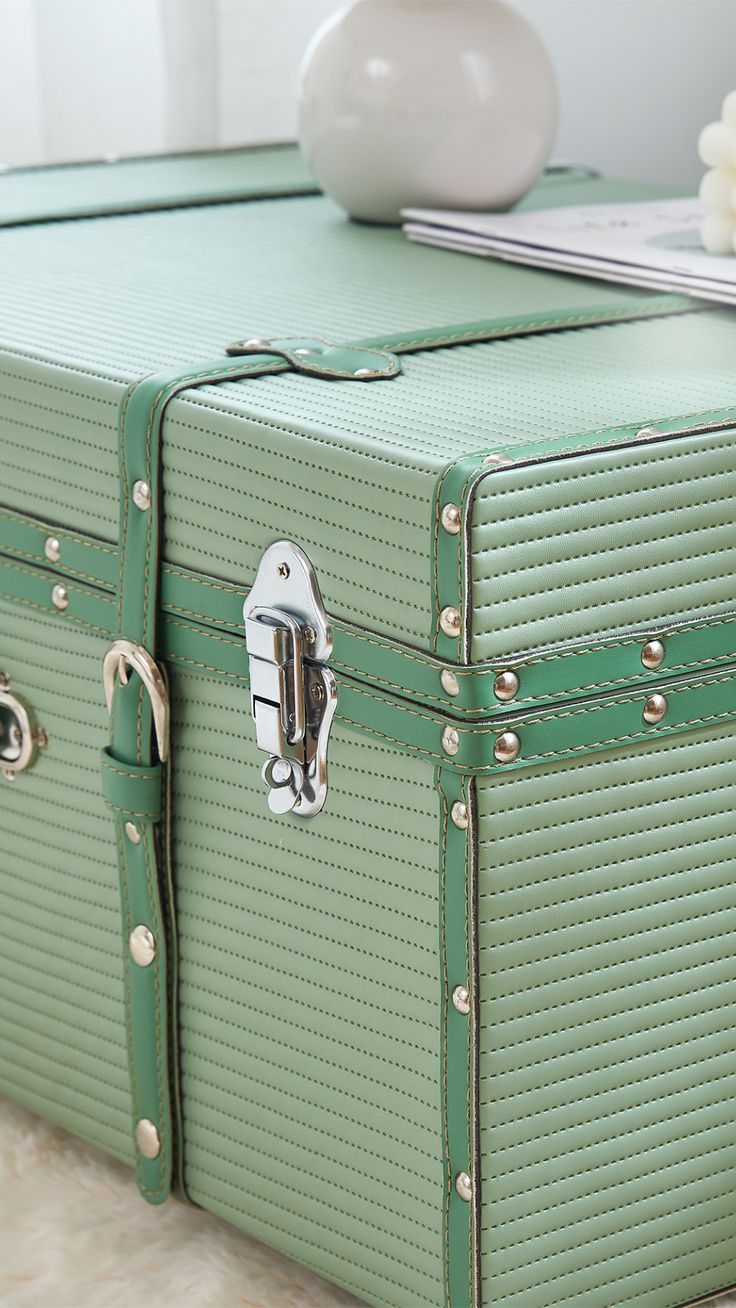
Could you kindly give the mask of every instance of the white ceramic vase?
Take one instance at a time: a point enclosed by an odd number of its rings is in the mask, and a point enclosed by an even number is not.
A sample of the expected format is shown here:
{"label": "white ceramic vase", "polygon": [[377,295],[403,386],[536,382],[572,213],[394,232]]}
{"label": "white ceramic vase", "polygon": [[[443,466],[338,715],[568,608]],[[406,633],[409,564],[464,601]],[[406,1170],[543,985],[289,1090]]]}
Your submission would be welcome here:
{"label": "white ceramic vase", "polygon": [[556,134],[558,111],[556,82],[549,57],[534,29],[504,0],[357,0],[318,30],[305,55],[300,82],[300,140],[307,163],[322,188],[356,219],[396,224],[402,207],[413,206],[476,210],[508,208],[530,188],[546,164]]}

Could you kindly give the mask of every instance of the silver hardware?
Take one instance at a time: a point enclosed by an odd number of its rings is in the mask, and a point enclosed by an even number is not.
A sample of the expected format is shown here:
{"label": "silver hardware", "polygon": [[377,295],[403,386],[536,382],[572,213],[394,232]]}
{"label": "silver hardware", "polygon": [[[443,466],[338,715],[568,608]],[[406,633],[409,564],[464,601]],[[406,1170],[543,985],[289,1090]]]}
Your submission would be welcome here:
{"label": "silver hardware", "polygon": [[444,634],[453,638],[459,637],[461,630],[462,620],[460,612],[457,608],[449,606],[442,609],[440,616],[440,626]]}
{"label": "silver hardware", "polygon": [[124,825],[125,834],[130,843],[137,845],[141,842],[141,836],[138,827],[134,822],[129,820]]}
{"label": "silver hardware", "polygon": [[458,1012],[464,1015],[468,1015],[470,1011],[470,993],[464,985],[459,985],[454,988],[451,996],[453,1005]]}
{"label": "silver hardware", "polygon": [[25,701],[10,692],[10,681],[4,673],[0,675],[0,769],[6,781],[14,781],[18,773],[25,771],[34,764],[39,750],[49,745],[47,733],[37,726],[33,711]]}
{"label": "silver hardware", "polygon": [[363,379],[368,378],[372,378],[381,374],[377,370],[365,367],[363,367],[358,369],[353,373],[354,377]]}
{"label": "silver hardware", "polygon": [[295,355],[308,356],[319,356],[320,352],[318,349],[306,347],[302,347],[294,350]]}
{"label": "silver hardware", "polygon": [[661,429],[651,425],[647,425],[638,430],[636,434],[636,440],[646,440],[662,438],[664,434]]}
{"label": "silver hardware", "polygon": [[494,466],[501,467],[513,465],[514,460],[502,453],[493,453],[486,456],[483,460],[483,466]]}
{"label": "silver hardware", "polygon": [[665,716],[667,709],[667,700],[662,694],[655,694],[648,697],[644,705],[643,716],[645,722],[652,724],[659,723]]}
{"label": "silver hardware", "polygon": [[68,607],[69,599],[67,588],[60,584],[56,584],[52,590],[52,602],[58,610],[63,611]]}
{"label": "silver hardware", "polygon": [[441,514],[441,520],[443,528],[451,535],[459,535],[462,523],[462,515],[460,507],[453,503],[448,503],[443,508]]}
{"label": "silver hardware", "polygon": [[660,640],[655,639],[649,641],[644,645],[641,656],[641,661],[644,667],[648,669],[657,669],[662,663],[665,656],[665,648],[663,644]]}
{"label": "silver hardware", "polygon": [[514,761],[519,754],[521,743],[517,734],[512,732],[504,732],[496,738],[494,745],[494,756],[496,760],[501,763],[508,763]]}
{"label": "silver hardware", "polygon": [[520,683],[517,674],[512,671],[508,670],[500,673],[495,677],[493,688],[495,697],[499,700],[504,701],[512,700],[518,692]]}
{"label": "silver hardware", "polygon": [[257,745],[268,755],[261,774],[269,789],[268,804],[274,813],[294,812],[305,818],[321,811],[327,794],[327,746],[337,699],[337,685],[332,671],[325,666],[332,653],[332,633],[323,604],[316,576],[307,555],[293,542],[281,541],[269,547],[263,555],[253,587],[244,604],[246,646],[249,657],[251,711],[255,721]]}
{"label": "silver hardware", "polygon": [[139,480],[134,483],[132,491],[132,496],[134,503],[139,510],[146,511],[151,507],[151,493],[149,484],[143,480]]}
{"label": "silver hardware", "polygon": [[452,804],[451,815],[452,821],[456,827],[462,830],[466,830],[469,825],[469,814],[467,805],[461,801],[457,801]]}
{"label": "silver hardware", "polygon": [[457,676],[451,669],[443,669],[440,675],[440,679],[443,690],[449,695],[453,697],[458,696],[460,689],[460,684]]}
{"label": "silver hardware", "polygon": [[156,663],[143,646],[121,637],[108,649],[103,662],[103,683],[108,713],[112,711],[113,698],[117,678],[123,686],[128,684],[130,668],[136,672],[143,683],[151,703],[159,757],[163,763],[168,758],[169,730],[169,696],[166,682]]}
{"label": "silver hardware", "polygon": [[141,967],[149,967],[156,958],[156,944],[154,935],[147,926],[142,924],[135,927],[129,936],[129,951],[134,962]]}
{"label": "silver hardware", "polygon": [[448,755],[453,756],[458,753],[460,746],[460,738],[459,733],[456,728],[447,725],[442,732],[442,745],[444,750]]}
{"label": "silver hardware", "polygon": [[44,545],[44,554],[47,560],[52,563],[58,563],[61,556],[61,546],[59,540],[52,536],[46,538]]}
{"label": "silver hardware", "polygon": [[472,1180],[469,1174],[461,1172],[456,1176],[455,1183],[455,1188],[457,1193],[462,1200],[466,1202],[471,1202],[473,1198],[473,1193]]}
{"label": "silver hardware", "polygon": [[246,340],[241,343],[242,348],[252,351],[259,350],[266,352],[270,351],[271,343],[269,340],[254,337]]}
{"label": "silver hardware", "polygon": [[138,1150],[146,1159],[153,1160],[159,1156],[161,1149],[161,1142],[158,1130],[153,1122],[148,1119],[141,1119],[137,1124],[135,1130],[135,1137]]}

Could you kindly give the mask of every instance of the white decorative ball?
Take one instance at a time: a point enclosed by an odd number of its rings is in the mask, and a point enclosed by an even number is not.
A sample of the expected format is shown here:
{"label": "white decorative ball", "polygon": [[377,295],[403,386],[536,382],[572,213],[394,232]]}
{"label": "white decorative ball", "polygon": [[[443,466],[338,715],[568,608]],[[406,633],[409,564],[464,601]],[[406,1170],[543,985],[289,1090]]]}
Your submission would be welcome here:
{"label": "white decorative ball", "polygon": [[731,255],[734,250],[734,237],[736,233],[736,217],[720,214],[710,214],[704,220],[701,229],[701,235],[702,243],[707,253],[720,256]]}
{"label": "white decorative ball", "polygon": [[403,206],[482,210],[506,209],[527,192],[545,167],[556,133],[558,117],[557,87],[549,57],[534,29],[504,0],[355,0],[354,4],[326,23],[312,40],[302,68],[300,96],[300,140],[308,166],[323,189],[356,219],[397,224]]}
{"label": "white decorative ball", "polygon": [[708,168],[728,167],[736,163],[733,153],[736,142],[736,135],[722,122],[716,122],[706,125],[701,131],[698,142],[698,152],[701,160]]}
{"label": "white decorative ball", "polygon": [[699,196],[706,209],[713,213],[729,215],[733,213],[733,194],[736,183],[736,168],[714,168],[705,173],[700,183]]}

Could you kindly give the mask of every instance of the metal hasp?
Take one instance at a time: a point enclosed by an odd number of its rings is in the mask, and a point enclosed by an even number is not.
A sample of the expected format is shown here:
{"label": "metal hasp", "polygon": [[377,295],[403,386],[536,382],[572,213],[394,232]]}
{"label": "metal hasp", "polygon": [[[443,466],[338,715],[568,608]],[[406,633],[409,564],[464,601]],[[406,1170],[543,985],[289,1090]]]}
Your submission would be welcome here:
{"label": "metal hasp", "polygon": [[14,781],[18,774],[31,767],[35,761],[39,750],[47,745],[46,733],[37,725],[33,711],[27,703],[10,692],[10,684],[7,676],[0,672],[0,771],[6,780]]}
{"label": "metal hasp", "polygon": [[327,751],[329,734],[337,702],[337,685],[332,671],[325,665],[332,652],[332,636],[314,570],[305,553],[291,541],[280,541],[270,546],[262,556],[255,582],[244,604],[245,637],[249,661],[251,708],[259,748],[269,755],[261,773],[269,789],[268,803],[273,813],[293,812],[302,818],[316,815],[324,807],[327,791]]}

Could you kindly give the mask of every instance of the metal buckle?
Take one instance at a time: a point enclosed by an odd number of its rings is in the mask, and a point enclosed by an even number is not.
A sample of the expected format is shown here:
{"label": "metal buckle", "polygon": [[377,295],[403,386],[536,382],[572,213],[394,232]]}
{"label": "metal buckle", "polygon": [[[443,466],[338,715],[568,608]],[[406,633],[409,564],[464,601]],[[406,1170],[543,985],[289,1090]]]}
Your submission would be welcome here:
{"label": "metal buckle", "polygon": [[45,731],[37,726],[33,710],[20,698],[10,693],[10,684],[6,675],[0,672],[0,770],[7,781],[14,781],[19,773],[31,767],[35,761],[39,750],[47,745],[48,741]]}
{"label": "metal buckle", "polygon": [[327,791],[327,745],[337,699],[337,685],[331,670],[324,665],[332,651],[332,636],[313,567],[304,552],[292,542],[280,541],[265,550],[252,589],[244,604],[246,646],[249,656],[251,711],[255,722],[257,746],[268,755],[261,774],[269,789],[268,805],[276,813],[295,812],[301,817],[313,816],[323,808]]}
{"label": "metal buckle", "polygon": [[117,678],[123,686],[128,684],[130,668],[136,672],[144,686],[151,704],[159,758],[163,763],[168,759],[169,739],[169,719],[170,709],[168,688],[163,675],[154,660],[144,647],[124,638],[115,641],[106,653],[103,663],[103,682],[108,713],[112,711],[114,692]]}

